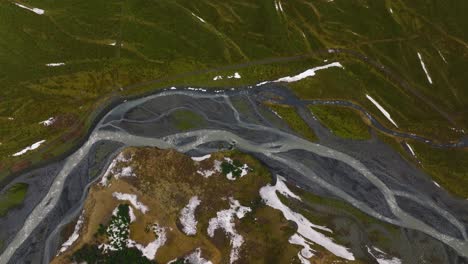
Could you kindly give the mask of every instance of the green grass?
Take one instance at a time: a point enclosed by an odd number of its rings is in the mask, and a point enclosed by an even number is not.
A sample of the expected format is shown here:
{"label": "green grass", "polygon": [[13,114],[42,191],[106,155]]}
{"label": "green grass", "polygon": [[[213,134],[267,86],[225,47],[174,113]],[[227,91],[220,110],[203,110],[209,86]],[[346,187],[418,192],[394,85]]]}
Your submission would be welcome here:
{"label": "green grass", "polygon": [[[451,193],[459,197],[464,199],[468,198],[468,190],[464,187],[468,186],[468,148],[456,149],[452,148],[444,149],[432,147],[420,142],[409,140],[406,142],[415,150],[416,158],[420,163],[418,167],[429,175],[429,176],[446,190]],[[407,160],[414,161],[415,159],[401,146],[400,139],[378,132],[377,135],[379,139],[391,147]]]}
{"label": "green grass", "polygon": [[206,122],[203,118],[202,116],[189,110],[178,110],[172,113],[171,112],[171,116],[174,120],[175,125],[177,129],[182,130],[188,130],[198,128],[203,126]]}
{"label": "green grass", "polygon": [[299,115],[296,110],[292,107],[280,105],[269,104],[268,106],[280,116],[288,125],[291,129],[303,137],[307,139],[312,141],[316,141],[317,137],[313,131],[307,124]]}
{"label": "green grass", "polygon": [[29,186],[25,183],[17,183],[13,185],[0,196],[0,216],[2,216],[6,215],[9,210],[16,207],[21,205],[22,204],[27,192]]}
{"label": "green grass", "polygon": [[[340,61],[346,69],[326,69],[312,78],[290,85],[300,97],[351,100],[362,105],[387,126],[392,126],[364,96],[367,92],[384,106],[402,130],[431,137],[443,141],[458,139],[461,135],[449,129],[452,125],[425,103],[403,89],[377,71],[350,57],[333,54],[323,55],[316,54],[307,60],[277,63],[265,59],[308,53],[332,47],[347,48],[364,54],[382,63],[408,81],[413,88],[424,95],[454,118],[458,127],[468,130],[468,94],[465,88],[468,78],[464,71],[468,66],[466,37],[468,33],[465,19],[459,11],[467,8],[465,1],[417,0],[411,2],[382,0],[336,1],[332,2],[292,0],[282,3],[285,13],[277,11],[273,0],[239,1],[230,0],[221,2],[169,0],[147,3],[140,0],[132,0],[110,3],[103,0],[88,2],[73,0],[56,1],[22,0],[23,5],[45,9],[45,15],[38,15],[6,1],[0,2],[0,66],[0,127],[0,175],[8,174],[24,160],[36,163],[63,152],[75,143],[65,140],[54,141],[70,131],[66,129],[52,129],[39,126],[38,122],[53,116],[74,114],[76,121],[87,122],[91,112],[112,95],[121,94],[132,95],[172,85],[186,85],[215,87],[251,85],[258,82],[296,74],[312,67],[325,64],[324,59]],[[42,139],[47,139],[46,146],[16,159],[10,155]],[[421,53],[434,82],[433,86],[428,84],[416,53]],[[212,80],[215,75],[232,75],[236,70],[242,75],[241,79]],[[146,82],[152,80],[161,81],[139,86],[122,92],[119,88]],[[47,67],[46,63],[66,62],[62,67]],[[208,73],[186,75],[208,69],[218,69]],[[258,60],[266,60],[260,65],[248,65]],[[202,24],[192,13],[203,18],[207,22]],[[239,65],[233,68],[219,68],[227,65]],[[112,41],[123,44],[111,46]]]}
{"label": "green grass", "polygon": [[370,138],[369,128],[364,122],[359,112],[353,109],[347,107],[323,105],[323,106],[316,105],[314,106],[309,106],[309,108],[318,119],[334,133],[334,134],[343,138],[351,139],[364,140]]}
{"label": "green grass", "polygon": [[468,173],[468,149],[444,149],[434,148],[418,142],[408,142],[413,147],[417,157],[421,162],[422,168],[441,186],[448,191],[464,199],[468,198]]}

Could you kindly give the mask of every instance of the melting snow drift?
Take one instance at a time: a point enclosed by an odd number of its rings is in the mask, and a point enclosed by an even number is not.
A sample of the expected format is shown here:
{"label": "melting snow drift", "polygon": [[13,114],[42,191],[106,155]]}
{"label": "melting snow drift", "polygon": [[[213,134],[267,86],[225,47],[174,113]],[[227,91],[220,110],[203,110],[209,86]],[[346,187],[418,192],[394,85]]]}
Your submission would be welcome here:
{"label": "melting snow drift", "polygon": [[243,237],[235,230],[234,218],[235,216],[239,219],[243,218],[246,214],[252,210],[248,207],[241,206],[239,202],[231,197],[230,198],[230,209],[223,210],[218,212],[216,217],[209,220],[209,224],[207,232],[210,237],[214,237],[214,232],[218,229],[223,229],[230,239],[232,248],[230,255],[230,263],[235,262],[239,258],[239,254],[240,248],[244,241]]}
{"label": "melting snow drift", "polygon": [[15,3],[15,5],[22,8],[33,12],[39,15],[42,15],[46,12],[42,9],[36,8],[31,8],[18,3]]}
{"label": "melting snow drift", "polygon": [[54,117],[51,117],[46,120],[39,122],[39,124],[41,124],[45,126],[49,126],[53,124],[56,120]]}
{"label": "melting snow drift", "polygon": [[421,65],[426,75],[428,81],[431,85],[433,83],[431,78],[429,74],[425,64],[420,53],[418,52],[417,54],[419,58]]}
{"label": "melting snow drift", "polygon": [[295,199],[301,199],[297,195],[291,192],[284,182],[282,177],[278,176],[276,184],[274,186],[268,185],[260,189],[260,194],[263,200],[268,206],[281,211],[286,219],[290,221],[294,221],[298,225],[297,233],[290,238],[290,243],[303,245],[303,248],[300,253],[300,256],[306,259],[311,257],[313,253],[309,246],[312,242],[320,245],[335,255],[348,260],[353,260],[355,259],[352,253],[346,248],[333,242],[332,238],[330,238],[315,230],[316,229],[331,233],[333,232],[326,227],[313,224],[306,218],[302,215],[293,211],[283,203],[281,201],[276,192],[278,192],[285,196]]}
{"label": "melting snow drift", "polygon": [[29,151],[37,149],[39,146],[45,142],[45,140],[40,140],[42,141],[39,141],[35,143],[12,155],[13,156],[19,156],[24,154]]}
{"label": "melting snow drift", "polygon": [[209,159],[211,156],[211,154],[209,154],[199,157],[191,157],[192,160],[197,161],[202,161],[206,159]]}
{"label": "melting snow drift", "polygon": [[183,227],[183,232],[187,235],[195,235],[197,231],[197,225],[198,221],[195,218],[195,212],[196,208],[200,205],[201,201],[199,200],[198,196],[193,196],[189,201],[189,203],[181,210],[179,220]]}
{"label": "melting snow drift", "polygon": [[389,113],[376,101],[370,96],[366,94],[366,97],[376,106],[389,121],[397,127],[399,126],[395,123],[395,122],[391,117]]}
{"label": "melting snow drift", "polygon": [[83,211],[78,220],[75,226],[74,231],[67,241],[64,242],[61,247],[58,254],[57,255],[64,252],[65,251],[79,238],[79,233],[83,224],[84,220],[84,211]]}
{"label": "melting snow drift", "polygon": [[46,64],[46,66],[51,67],[56,67],[65,65],[65,63],[61,62],[59,63],[50,63]]}
{"label": "melting snow drift", "polygon": [[129,194],[117,192],[113,192],[113,197],[117,199],[117,200],[126,201],[130,202],[132,206],[139,210],[144,214],[149,211],[148,207],[142,203],[137,200],[137,196],[134,194]]}
{"label": "melting snow drift", "polygon": [[389,257],[386,253],[379,249],[375,247],[372,247],[372,249],[368,247],[367,248],[367,249],[370,255],[376,260],[378,264],[400,264],[402,263],[401,260],[395,257]]}
{"label": "melting snow drift", "polygon": [[329,64],[312,68],[305,71],[297,75],[293,76],[289,76],[277,79],[278,80],[271,81],[267,81],[256,84],[259,86],[269,83],[276,82],[286,82],[290,83],[291,82],[295,82],[299,81],[308,77],[315,76],[316,72],[317,71],[330,68],[332,67],[336,67],[343,68],[343,66],[338,62],[334,62]]}

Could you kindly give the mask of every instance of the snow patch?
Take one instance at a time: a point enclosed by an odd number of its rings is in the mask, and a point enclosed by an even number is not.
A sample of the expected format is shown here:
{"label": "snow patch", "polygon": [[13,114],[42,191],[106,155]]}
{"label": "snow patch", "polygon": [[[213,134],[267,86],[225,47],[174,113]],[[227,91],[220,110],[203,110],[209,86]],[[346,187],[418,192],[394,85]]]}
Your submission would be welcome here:
{"label": "snow patch", "polygon": [[282,1],[278,1],[278,6],[280,11],[283,12],[284,12],[281,2]]}
{"label": "snow patch", "polygon": [[255,86],[260,86],[268,83],[281,82],[285,82],[289,83],[292,82],[296,82],[306,78],[309,77],[315,76],[317,71],[326,69],[334,67],[345,68],[338,62],[334,62],[329,64],[312,68],[305,71],[297,75],[293,76],[291,76],[283,77],[273,81],[267,81],[259,83]]}
{"label": "snow patch", "polygon": [[206,92],[207,90],[208,89],[200,88],[194,88],[191,87],[187,88],[188,90],[195,91],[201,91]]}
{"label": "snow patch", "polygon": [[217,173],[221,172],[221,161],[216,160],[215,159],[213,168],[208,170],[197,170],[197,174],[201,175],[206,178],[207,178]]}
{"label": "snow patch", "polygon": [[[235,167],[237,168],[235,169],[240,169],[241,171],[240,177],[242,177],[248,174],[249,170],[249,168],[247,164],[244,164],[240,167],[236,167],[238,166],[234,165],[234,161],[231,159],[227,157],[225,157],[224,160]],[[236,179],[231,171],[226,175],[227,179],[228,179],[232,181],[236,180]],[[221,171],[221,167],[219,164],[219,169],[217,170]]]}
{"label": "snow patch", "polygon": [[56,67],[65,65],[65,63],[61,62],[59,63],[50,63],[46,64],[46,66],[51,67]]}
{"label": "snow patch", "polygon": [[301,236],[296,233],[289,238],[289,243],[296,245],[302,246],[303,248],[298,254],[298,256],[301,261],[301,263],[311,263],[307,260],[314,256],[314,251],[310,246],[310,242],[307,241]]}
{"label": "snow patch", "polygon": [[148,207],[142,203],[138,201],[137,196],[134,194],[129,194],[117,192],[113,192],[113,197],[117,199],[117,200],[126,201],[130,202],[132,206],[139,210],[144,214],[149,211]]}
{"label": "snow patch", "polygon": [[209,220],[209,224],[207,232],[210,237],[214,237],[214,232],[218,229],[223,229],[230,239],[230,243],[232,247],[230,255],[230,263],[234,263],[237,259],[238,261],[240,248],[244,241],[243,237],[235,231],[235,216],[239,219],[243,218],[246,214],[252,210],[248,207],[241,206],[239,202],[231,197],[230,198],[230,209],[223,210],[218,212],[216,217]]}
{"label": "snow patch", "polygon": [[447,60],[446,59],[443,54],[442,54],[440,50],[438,50],[438,52],[441,57],[446,64],[448,64]]}
{"label": "snow patch", "polygon": [[370,96],[367,93],[366,95],[367,99],[371,101],[382,113],[391,123],[397,127],[399,126],[395,123],[395,122],[391,117],[389,113],[376,101]]}
{"label": "snow patch", "polygon": [[410,151],[413,156],[416,157],[416,155],[413,149],[409,144],[405,142],[406,145]]}
{"label": "snow patch", "polygon": [[102,177],[100,183],[100,185],[105,186],[107,186],[109,180],[112,175],[113,175],[115,179],[118,179],[122,177],[132,177],[136,176],[134,172],[133,173],[133,168],[129,166],[118,168],[116,167],[121,163],[127,163],[131,161],[133,157],[127,158],[125,158],[124,154],[120,153],[111,163]]}
{"label": "snow patch", "polygon": [[198,162],[201,161],[208,159],[211,157],[211,154],[209,154],[199,157],[191,157],[191,159]]}
{"label": "snow patch", "polygon": [[196,15],[192,12],[191,14],[203,23],[206,23],[206,21],[200,17]]}
{"label": "snow patch", "polygon": [[271,109],[270,109],[278,118],[283,119],[277,112]]}
{"label": "snow patch", "polygon": [[56,119],[53,117],[51,117],[46,120],[40,122],[38,123],[45,126],[49,126],[53,124],[54,122],[55,124]]}
{"label": "snow patch", "polygon": [[185,258],[186,263],[193,264],[212,264],[212,262],[205,259],[201,257],[201,250],[202,249],[198,248],[196,250]]}
{"label": "snow patch", "polygon": [[[293,211],[283,203],[281,201],[276,192],[278,192],[288,197],[296,199],[301,198],[289,190],[282,177],[277,177],[277,181],[274,186],[270,185],[265,186],[260,189],[260,195],[265,203],[267,205],[282,212],[285,218],[290,221],[294,221],[298,225],[297,234],[309,243],[315,243],[320,245],[337,256],[349,260],[353,260],[355,259],[352,253],[346,248],[333,242],[332,238],[330,238],[315,230],[316,229],[331,233],[333,232],[326,227],[313,224],[309,220],[299,213]],[[308,248],[301,250],[301,255],[305,258],[308,254]],[[294,237],[294,234],[291,240],[299,243],[300,239],[298,236]]]}
{"label": "snow patch", "polygon": [[387,254],[381,250],[375,247],[372,248],[372,249],[367,246],[367,249],[370,255],[380,264],[400,264],[402,263],[401,260],[395,257],[389,257],[388,254]]}
{"label": "snow patch", "polygon": [[159,248],[165,244],[167,240],[167,236],[165,228],[158,225],[159,224],[153,224],[152,229],[157,238],[153,241],[148,244],[149,245],[144,246],[130,239],[127,240],[127,247],[134,247],[141,251],[142,255],[146,257],[151,260],[155,260],[154,259]]}
{"label": "snow patch", "polygon": [[433,83],[431,78],[429,74],[425,64],[420,53],[418,51],[417,54],[419,58],[421,65],[426,75],[428,81],[431,85]]}
{"label": "snow patch", "polygon": [[193,196],[189,201],[189,203],[181,210],[179,220],[183,227],[182,230],[186,235],[195,235],[197,231],[197,225],[198,221],[195,218],[195,212],[196,208],[200,205],[201,201],[199,200],[198,196]]}
{"label": "snow patch", "polygon": [[241,75],[237,72],[236,71],[233,75],[227,76],[228,79],[232,79],[232,78],[236,79],[240,79],[241,77]]}
{"label": "snow patch", "polygon": [[13,3],[17,6],[22,8],[33,12],[39,15],[42,15],[46,12],[42,9],[36,8],[31,8],[18,3]]}
{"label": "snow patch", "polygon": [[61,253],[65,252],[74,242],[76,242],[79,237],[79,233],[83,225],[84,221],[84,209],[82,213],[79,217],[75,226],[74,231],[67,241],[64,242],[61,247],[57,256]]}
{"label": "snow patch", "polygon": [[[240,79],[241,77],[241,75],[237,72],[235,72],[235,73],[231,75],[225,76],[226,78],[231,79]],[[220,75],[216,76],[213,79],[214,81],[221,80],[225,77],[224,76]]]}
{"label": "snow patch", "polygon": [[20,156],[24,154],[29,151],[37,149],[42,144],[47,140],[42,140],[40,141],[39,141],[31,145],[16,153],[12,154],[12,156]]}
{"label": "snow patch", "polygon": [[135,221],[136,219],[136,217],[133,210],[133,207],[129,207],[129,213],[130,221],[131,223]]}

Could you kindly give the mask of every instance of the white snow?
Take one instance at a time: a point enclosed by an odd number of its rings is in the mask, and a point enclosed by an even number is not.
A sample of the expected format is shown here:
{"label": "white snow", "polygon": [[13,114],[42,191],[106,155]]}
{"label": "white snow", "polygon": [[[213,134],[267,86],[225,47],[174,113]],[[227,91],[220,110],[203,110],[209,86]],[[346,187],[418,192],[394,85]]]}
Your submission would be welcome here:
{"label": "white snow", "polygon": [[156,224],[152,226],[154,232],[157,238],[156,239],[145,246],[142,245],[130,239],[127,240],[127,247],[134,247],[141,251],[142,255],[146,257],[151,260],[153,260],[154,259],[159,248],[165,244],[167,240],[167,236],[165,228],[160,226]]}
{"label": "white snow", "polygon": [[134,194],[129,194],[117,192],[113,192],[113,197],[117,199],[117,200],[126,201],[130,202],[132,206],[139,210],[144,214],[149,211],[148,207],[142,203],[138,201],[137,196]]}
{"label": "white snow", "polygon": [[[226,78],[231,79],[240,79],[241,77],[241,75],[237,72],[234,73],[234,74],[226,76]],[[213,79],[214,81],[221,80],[224,78],[222,75],[217,75],[219,76],[215,76]]]}
{"label": "white snow", "polygon": [[443,55],[439,49],[438,52],[441,57],[446,64],[448,64],[447,60],[446,59]]}
{"label": "white snow", "polygon": [[314,256],[313,251],[310,246],[310,242],[307,241],[301,236],[296,233],[289,238],[289,243],[296,245],[302,246],[303,248],[298,254],[298,256],[301,261],[301,263],[311,263],[307,260],[309,259],[313,256]]}
{"label": "white snow", "polygon": [[37,149],[42,144],[47,140],[42,140],[40,141],[39,141],[31,145],[16,153],[12,154],[12,156],[19,156],[24,154],[29,151]]}
{"label": "white snow", "polygon": [[41,124],[45,126],[49,126],[53,124],[56,120],[54,117],[51,117],[46,120],[39,122],[39,124]]}
{"label": "white snow", "polygon": [[234,220],[235,215],[238,219],[244,218],[245,214],[252,210],[248,207],[241,206],[239,202],[231,197],[230,198],[230,209],[223,210],[218,212],[216,217],[209,220],[209,224],[207,232],[210,237],[214,237],[214,232],[218,229],[223,229],[230,239],[230,243],[232,247],[230,255],[230,264],[238,260],[240,248],[244,241],[243,237],[235,231],[235,225]]}
{"label": "white snow", "polygon": [[111,163],[104,174],[103,175],[99,184],[106,187],[110,176],[112,175],[117,179],[121,177],[131,177],[136,176],[134,172],[132,167],[128,166],[120,168],[121,169],[117,168],[117,165],[121,163],[127,163],[131,161],[133,157],[127,158],[129,159],[125,158],[124,154],[120,153]]}
{"label": "white snow", "polygon": [[170,90],[176,90],[178,88],[174,87],[171,87]]}
{"label": "white snow", "polygon": [[406,145],[410,151],[413,156],[416,157],[416,155],[413,149],[409,144],[405,142]]}
{"label": "white snow", "polygon": [[133,207],[129,206],[129,211],[130,221],[131,223],[135,221],[136,219],[136,217],[133,210]]}
{"label": "white snow", "polygon": [[218,173],[221,172],[221,161],[216,160],[215,159],[213,168],[208,170],[197,170],[197,172],[198,174],[203,176],[203,177],[207,178],[218,172]]}
{"label": "white snow", "polygon": [[[302,215],[296,212],[293,212],[290,208],[283,204],[277,194],[278,192],[290,198],[298,199],[299,197],[290,191],[283,181],[285,180],[281,177],[277,177],[277,181],[274,186],[268,185],[260,189],[260,194],[263,200],[268,206],[281,211],[286,219],[290,221],[294,221],[298,225],[297,234],[310,243],[315,243],[320,245],[337,256],[349,260],[353,260],[355,259],[352,253],[346,248],[333,242],[332,238],[330,238],[315,230],[316,229],[332,233],[332,231],[326,227],[313,224],[306,218]],[[294,237],[293,241],[298,243],[298,237]]]}
{"label": "white snow", "polygon": [[241,77],[241,75],[237,72],[236,72],[232,75],[227,76],[228,79],[233,79],[231,78],[240,79]]}
{"label": "white snow", "polygon": [[211,176],[215,173],[217,172],[214,170],[197,170],[197,173],[201,175],[206,178],[210,177]]}
{"label": "white snow", "polygon": [[367,249],[370,255],[376,260],[378,264],[400,264],[402,263],[401,260],[395,257],[389,257],[388,254],[387,254],[381,250],[375,247],[372,248],[372,249],[367,246]]}
{"label": "white snow", "polygon": [[198,247],[195,251],[186,257],[185,258],[186,263],[193,264],[212,264],[212,262],[205,259],[201,257],[201,249],[199,248]]}
{"label": "white snow", "polygon": [[278,1],[278,6],[281,12],[284,12],[282,5],[280,1]]}
{"label": "white snow", "polygon": [[203,23],[206,23],[206,21],[200,17],[196,15],[193,13],[191,14]]}
{"label": "white snow", "polygon": [[292,82],[296,82],[308,77],[315,76],[317,71],[334,67],[345,68],[338,62],[334,62],[329,64],[312,68],[305,71],[297,75],[293,76],[291,76],[283,77],[273,81],[267,81],[256,84],[259,86],[269,83],[276,82],[288,82],[288,83]]}
{"label": "white snow", "polygon": [[56,67],[65,65],[65,63],[61,62],[59,63],[50,63],[46,64],[46,66],[51,67]]}
{"label": "white snow", "polygon": [[201,91],[206,92],[207,90],[208,89],[200,88],[196,88],[191,87],[187,88],[188,90],[197,91]]}
{"label": "white snow", "polygon": [[39,15],[42,15],[46,12],[42,9],[36,8],[31,8],[18,3],[15,3],[15,5],[24,9],[26,9],[35,13]]}
{"label": "white snow", "polygon": [[282,119],[282,117],[275,111],[271,109],[271,110],[278,118]]}
{"label": "white snow", "polygon": [[181,210],[179,220],[183,227],[182,230],[186,235],[195,235],[197,231],[197,226],[198,222],[195,218],[195,212],[196,208],[200,205],[201,201],[199,200],[198,196],[193,196],[189,201],[189,203]]}
{"label": "white snow", "polygon": [[79,233],[82,227],[84,220],[84,209],[82,213],[79,217],[75,226],[74,231],[67,241],[64,242],[61,247],[58,254],[57,255],[66,251],[79,237]]}
{"label": "white snow", "polygon": [[367,99],[369,99],[382,113],[389,121],[397,127],[399,126],[395,123],[395,122],[391,117],[389,113],[376,101],[370,96],[367,93],[366,95]]}
{"label": "white snow", "polygon": [[198,161],[204,161],[202,160],[209,159],[211,156],[211,154],[209,154],[199,157],[191,157],[192,160],[200,162]]}
{"label": "white snow", "polygon": [[426,75],[428,81],[431,85],[433,83],[431,78],[426,67],[424,62],[420,53],[418,52],[417,54],[419,58],[421,65]]}
{"label": "white snow", "polygon": [[[240,177],[242,177],[248,174],[249,170],[249,168],[247,164],[243,164],[242,167],[236,167],[241,169],[241,172]],[[237,179],[233,176],[232,172],[231,172],[226,175],[227,179],[231,180],[233,181]],[[233,160],[227,157],[225,157],[224,160],[230,164],[233,165]],[[219,165],[218,170],[221,171],[220,164]]]}

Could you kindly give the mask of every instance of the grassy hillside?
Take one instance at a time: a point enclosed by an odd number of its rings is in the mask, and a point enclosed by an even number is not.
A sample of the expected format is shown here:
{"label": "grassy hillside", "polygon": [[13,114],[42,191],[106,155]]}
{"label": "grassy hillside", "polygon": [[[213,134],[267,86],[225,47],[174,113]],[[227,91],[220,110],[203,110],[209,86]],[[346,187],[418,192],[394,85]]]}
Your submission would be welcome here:
{"label": "grassy hillside", "polygon": [[[87,119],[96,108],[112,96],[123,94],[128,95],[173,85],[234,86],[254,84],[261,81],[297,74],[309,68],[325,64],[324,60],[341,62],[345,69],[329,69],[320,72],[315,76],[291,85],[298,95],[305,98],[333,98],[351,100],[362,105],[388,126],[393,127],[364,95],[370,94],[392,115],[400,130],[429,136],[442,141],[457,139],[463,135],[460,129],[468,130],[468,97],[466,69],[468,65],[467,22],[462,11],[468,8],[466,1],[444,0],[391,1],[387,0],[283,1],[265,0],[192,1],[176,0],[149,1],[133,0],[108,1],[44,0],[25,0],[20,3],[26,7],[44,9],[42,16],[6,0],[0,3],[0,100],[0,179],[31,164],[61,153],[75,143],[76,138],[87,130]],[[20,157],[10,156],[40,140],[46,140],[43,146]],[[214,81],[213,77],[219,75],[228,76],[238,71],[242,78]],[[47,127],[38,123],[51,117],[57,117],[57,124]],[[351,50],[357,54],[326,52],[330,47]],[[420,55],[433,84],[421,66]],[[306,53],[306,57],[290,57]],[[54,67],[46,65],[64,63]]]}

